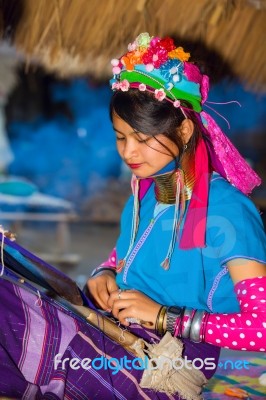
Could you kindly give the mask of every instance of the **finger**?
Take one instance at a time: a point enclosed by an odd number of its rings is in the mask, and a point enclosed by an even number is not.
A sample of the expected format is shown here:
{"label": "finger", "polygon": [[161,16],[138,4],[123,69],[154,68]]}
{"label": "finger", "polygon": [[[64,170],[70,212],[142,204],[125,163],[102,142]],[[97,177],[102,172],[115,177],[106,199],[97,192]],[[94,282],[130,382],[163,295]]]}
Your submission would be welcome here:
{"label": "finger", "polygon": [[122,295],[122,290],[120,289],[112,291],[109,296],[108,303],[108,305],[112,310],[113,306],[113,305],[115,301],[120,299]]}
{"label": "finger", "polygon": [[132,306],[132,302],[129,300],[125,300],[119,299],[114,301],[112,309],[112,313],[116,319],[117,317],[118,319],[118,315],[121,310],[130,309]]}
{"label": "finger", "polygon": [[109,296],[110,298],[111,293],[114,292],[118,291],[119,288],[118,287],[115,280],[111,279],[107,281],[107,291],[108,289]]}
{"label": "finger", "polygon": [[[132,306],[125,309],[120,310],[117,317],[120,322],[124,325],[128,326],[132,323],[136,323],[141,324],[147,322],[140,319],[139,313],[135,312],[137,311],[133,309],[135,308],[133,307]],[[135,320],[133,321],[128,321],[128,319]],[[150,323],[149,326],[151,326]]]}
{"label": "finger", "polygon": [[104,310],[106,310],[108,309],[108,305],[107,303],[109,298],[109,294],[107,291],[107,289],[106,284],[99,284],[99,282],[96,286],[95,282],[92,282],[90,286],[90,290],[91,294],[93,297],[94,302],[96,306]]}
{"label": "finger", "polygon": [[97,298],[97,300],[99,304],[103,310],[108,311],[110,310],[110,307],[108,305],[109,294],[107,290],[107,288],[102,289],[104,290],[99,290]]}
{"label": "finger", "polygon": [[104,275],[106,276],[100,274],[100,276],[88,279],[87,285],[89,289],[90,295],[92,298],[96,306],[104,310],[109,310],[108,301],[110,293],[109,290],[113,289],[117,289],[117,286],[113,277],[108,276]]}
{"label": "finger", "polygon": [[125,308],[127,309],[122,309],[122,310],[118,312],[117,317],[117,318],[120,322],[121,323],[126,326],[128,326],[131,324],[125,319],[128,318],[134,318],[132,314],[132,313],[129,308]]}

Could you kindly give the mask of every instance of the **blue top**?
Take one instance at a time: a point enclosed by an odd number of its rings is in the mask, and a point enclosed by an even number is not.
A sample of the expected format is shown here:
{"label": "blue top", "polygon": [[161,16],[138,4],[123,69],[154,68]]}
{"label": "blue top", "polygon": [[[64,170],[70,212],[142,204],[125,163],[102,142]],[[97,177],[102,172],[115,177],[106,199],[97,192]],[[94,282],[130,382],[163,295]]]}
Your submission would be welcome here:
{"label": "blue top", "polygon": [[[266,240],[262,222],[258,211],[252,201],[229,183],[218,174],[214,172],[210,183],[206,233],[206,247],[187,250],[181,250],[176,244],[171,260],[170,268],[167,272],[160,265],[165,258],[171,240],[173,219],[175,205],[158,204],[154,194],[154,182],[141,201],[139,228],[133,248],[122,271],[117,274],[116,282],[121,289],[137,289],[149,296],[160,304],[185,306],[217,313],[231,313],[239,311],[239,305],[234,292],[234,285],[227,268],[226,264],[230,259],[241,258],[258,261],[262,263],[266,263]],[[129,247],[134,198],[132,194],[123,211],[121,221],[121,233],[117,243],[117,260],[124,259]],[[241,269],[246,267],[242,264]]]}

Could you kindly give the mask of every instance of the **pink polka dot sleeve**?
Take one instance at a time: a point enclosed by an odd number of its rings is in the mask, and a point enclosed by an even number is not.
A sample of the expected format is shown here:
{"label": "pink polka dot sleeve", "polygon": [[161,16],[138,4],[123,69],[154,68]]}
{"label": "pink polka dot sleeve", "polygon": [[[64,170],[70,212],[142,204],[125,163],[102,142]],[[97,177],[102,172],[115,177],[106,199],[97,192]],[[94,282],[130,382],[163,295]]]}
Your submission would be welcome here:
{"label": "pink polka dot sleeve", "polygon": [[241,281],[236,284],[234,289],[236,293],[240,306],[240,312],[229,314],[206,314],[203,321],[201,329],[201,339],[205,342],[226,348],[238,350],[257,351],[265,352],[266,348],[266,277],[255,277],[257,278],[248,279]]}
{"label": "pink polka dot sleeve", "polygon": [[117,259],[116,252],[116,248],[113,248],[110,254],[109,255],[108,259],[101,264],[96,268],[93,271],[91,275],[93,276],[94,275],[102,269],[106,269],[109,268],[115,272],[116,271]]}

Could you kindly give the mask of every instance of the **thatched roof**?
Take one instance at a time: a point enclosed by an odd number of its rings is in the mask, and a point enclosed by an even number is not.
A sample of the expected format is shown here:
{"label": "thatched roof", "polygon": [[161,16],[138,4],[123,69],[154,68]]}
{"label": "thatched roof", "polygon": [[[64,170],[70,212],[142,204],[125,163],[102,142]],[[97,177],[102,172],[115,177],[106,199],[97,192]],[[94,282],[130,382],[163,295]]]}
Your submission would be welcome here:
{"label": "thatched roof", "polygon": [[266,88],[266,60],[265,45],[266,1],[262,0],[126,0],[2,0],[2,32],[25,54],[28,64],[37,61],[49,71],[53,71],[62,76],[69,76],[89,73],[96,77],[110,77],[110,59],[123,53],[128,45],[139,33],[147,31],[152,35],[176,35],[182,42],[201,43],[223,56],[217,59],[213,69],[219,68],[220,64],[229,65],[234,73],[258,91]]}

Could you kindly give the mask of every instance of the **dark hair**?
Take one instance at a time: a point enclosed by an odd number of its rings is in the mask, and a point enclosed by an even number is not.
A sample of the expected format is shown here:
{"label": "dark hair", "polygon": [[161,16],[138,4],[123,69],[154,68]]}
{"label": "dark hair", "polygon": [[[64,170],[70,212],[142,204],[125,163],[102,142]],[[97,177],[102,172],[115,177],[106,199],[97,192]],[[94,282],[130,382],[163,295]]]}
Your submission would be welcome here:
{"label": "dark hair", "polygon": [[[137,89],[131,89],[125,92],[119,91],[114,92],[110,104],[110,117],[112,121],[114,112],[116,114],[127,123],[136,131],[155,137],[159,134],[163,134],[178,146],[180,156],[182,156],[184,144],[181,136],[177,134],[177,129],[185,118],[183,113],[179,108],[175,108],[172,103],[166,100],[160,101],[154,98],[154,94],[148,91],[142,92]],[[196,113],[192,111],[191,105],[186,102],[180,103],[186,108],[185,112],[188,118],[192,120],[194,124],[194,132],[188,144],[187,151],[194,153],[199,138],[202,134],[202,128],[198,117]],[[170,152],[169,148],[163,146]]]}

